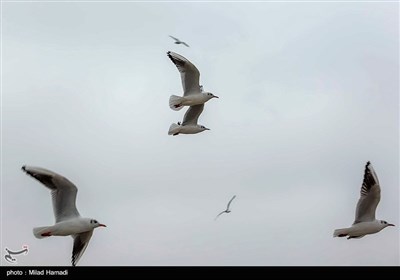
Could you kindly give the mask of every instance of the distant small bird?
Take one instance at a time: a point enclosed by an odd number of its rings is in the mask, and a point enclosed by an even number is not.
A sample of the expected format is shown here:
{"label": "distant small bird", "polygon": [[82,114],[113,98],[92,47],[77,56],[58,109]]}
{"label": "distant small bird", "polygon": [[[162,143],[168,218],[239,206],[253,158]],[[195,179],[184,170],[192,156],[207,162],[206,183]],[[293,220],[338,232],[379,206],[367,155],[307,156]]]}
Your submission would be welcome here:
{"label": "distant small bird", "polygon": [[361,238],[366,235],[376,233],[389,226],[394,226],[394,224],[390,224],[382,220],[376,220],[375,217],[376,208],[379,203],[381,190],[378,178],[370,162],[368,161],[365,167],[364,176],[359,199],[356,209],[355,220],[352,226],[349,228],[336,229],[334,232],[334,237],[343,237],[348,236],[348,239],[357,238]]}
{"label": "distant small bird", "polygon": [[171,95],[169,101],[169,105],[171,109],[177,111],[183,108],[183,106],[190,106],[203,104],[209,100],[213,98],[218,98],[218,97],[209,92],[204,92],[202,89],[202,85],[200,88],[199,81],[200,73],[196,67],[188,60],[184,57],[174,52],[168,51],[167,54],[168,56],[175,65],[180,73],[181,77],[181,82],[184,90],[183,97]]}
{"label": "distant small bird", "polygon": [[86,249],[95,228],[100,227],[106,227],[106,225],[100,223],[94,219],[81,217],[76,207],[76,201],[77,189],[74,184],[64,177],[44,168],[23,166],[22,169],[26,173],[39,181],[52,191],[51,192],[53,203],[53,210],[56,223],[52,226],[37,227],[32,230],[35,237],[40,239],[52,236],[66,236],[71,235],[74,240],[72,255],[72,266],[75,266]]}
{"label": "distant small bird", "polygon": [[175,42],[173,43],[178,44],[182,44],[186,46],[187,47],[188,47],[190,46],[186,43],[177,38],[170,35],[168,36],[175,40]]}
{"label": "distant small bird", "polygon": [[204,104],[200,104],[202,105],[198,105],[190,106],[186,113],[185,112],[184,118],[182,123],[178,122],[177,124],[173,123],[170,127],[167,135],[171,135],[175,136],[181,134],[195,134],[206,130],[210,130],[211,129],[205,127],[205,126],[197,124],[198,120],[198,119],[203,110],[204,106]]}
{"label": "distant small bird", "polygon": [[231,212],[229,208],[231,203],[236,196],[235,194],[228,203],[227,205],[227,209],[218,214],[214,220],[215,220],[221,215],[224,213],[229,213]]}

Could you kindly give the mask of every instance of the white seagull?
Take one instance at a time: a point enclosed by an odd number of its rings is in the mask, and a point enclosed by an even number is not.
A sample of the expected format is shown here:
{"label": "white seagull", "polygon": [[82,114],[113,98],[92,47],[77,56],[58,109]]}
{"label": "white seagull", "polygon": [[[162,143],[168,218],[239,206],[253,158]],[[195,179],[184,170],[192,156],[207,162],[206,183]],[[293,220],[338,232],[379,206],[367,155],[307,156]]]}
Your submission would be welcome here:
{"label": "white seagull", "polygon": [[170,108],[177,111],[183,108],[183,106],[190,106],[203,104],[209,100],[213,98],[220,98],[212,94],[213,93],[203,91],[203,87],[199,85],[199,80],[200,74],[197,68],[188,60],[184,57],[171,51],[167,51],[167,55],[177,67],[181,75],[181,79],[184,92],[183,97],[172,95],[170,96],[169,103]]}
{"label": "white seagull", "polygon": [[395,226],[383,220],[376,220],[375,217],[376,208],[380,200],[380,195],[381,191],[378,178],[370,162],[368,161],[365,167],[364,177],[361,189],[360,196],[356,209],[355,220],[352,226],[348,228],[338,229],[334,230],[334,237],[343,237],[348,236],[347,239],[356,238],[361,238],[366,235],[376,233],[389,226]]}
{"label": "white seagull", "polygon": [[227,209],[218,214],[214,220],[215,220],[221,215],[224,213],[229,213],[231,212],[229,208],[231,203],[236,196],[235,194],[228,203],[227,205]]}
{"label": "white seagull", "polygon": [[175,42],[173,43],[178,44],[182,44],[186,46],[187,47],[188,47],[190,46],[186,43],[177,38],[170,35],[168,36],[175,40]]}
{"label": "white seagull", "polygon": [[181,134],[195,134],[201,132],[205,130],[209,130],[211,129],[205,127],[205,126],[197,124],[199,116],[203,110],[204,106],[204,104],[200,104],[202,105],[198,105],[190,106],[186,113],[185,112],[184,118],[182,123],[178,122],[177,124],[173,123],[170,127],[167,135],[171,135],[175,136]]}
{"label": "white seagull", "polygon": [[84,252],[87,246],[95,228],[100,227],[106,227],[106,225],[100,223],[96,220],[91,218],[85,218],[81,217],[76,207],[76,201],[77,189],[75,185],[66,178],[53,172],[42,168],[23,166],[22,169],[26,173],[39,181],[51,190],[53,205],[53,210],[55,218],[55,224],[52,226],[37,227],[33,229],[34,236],[39,239],[52,236],[66,236],[71,235],[74,240],[72,255],[72,265],[75,266]]}

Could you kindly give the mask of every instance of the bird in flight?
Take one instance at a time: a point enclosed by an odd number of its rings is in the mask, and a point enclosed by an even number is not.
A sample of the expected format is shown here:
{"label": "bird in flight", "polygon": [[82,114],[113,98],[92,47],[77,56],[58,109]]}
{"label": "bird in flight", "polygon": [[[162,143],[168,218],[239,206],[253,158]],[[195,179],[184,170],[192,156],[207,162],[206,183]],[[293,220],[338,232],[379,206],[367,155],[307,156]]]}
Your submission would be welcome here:
{"label": "bird in flight", "polygon": [[224,213],[229,213],[231,212],[230,207],[230,205],[233,200],[236,196],[235,194],[230,200],[227,205],[227,206],[226,210],[225,210],[218,214],[214,220],[215,220],[221,215]]}
{"label": "bird in flight", "polygon": [[186,46],[187,47],[188,47],[190,46],[186,43],[177,38],[170,35],[168,36],[175,40],[175,42],[173,43],[178,44],[182,44]]}
{"label": "bird in flight", "polygon": [[370,162],[368,161],[365,167],[363,183],[361,187],[360,196],[356,207],[355,220],[351,227],[334,230],[334,237],[343,237],[348,236],[347,239],[357,238],[361,238],[366,235],[370,234],[374,234],[389,226],[395,226],[383,220],[377,220],[375,217],[376,208],[380,201],[381,194],[381,190],[378,178]]}
{"label": "bird in flight", "polygon": [[55,218],[55,224],[51,226],[36,227],[32,230],[35,237],[40,239],[52,236],[66,236],[70,235],[74,240],[71,261],[73,266],[75,266],[86,249],[95,228],[100,227],[106,227],[106,225],[100,223],[96,220],[91,218],[85,218],[81,217],[76,207],[76,203],[77,189],[75,185],[66,178],[54,172],[43,168],[23,166],[22,170],[40,182],[51,191],[53,206],[53,210]]}
{"label": "bird in flight", "polygon": [[202,105],[198,105],[190,106],[186,113],[185,114],[182,123],[180,122],[171,124],[170,129],[169,127],[168,135],[172,135],[175,136],[181,134],[196,134],[203,131],[207,130],[211,130],[210,129],[204,126],[197,123],[200,115],[203,110],[204,106],[204,104],[200,104]]}
{"label": "bird in flight", "polygon": [[174,52],[168,51],[167,54],[168,56],[175,65],[180,73],[183,90],[184,92],[182,98],[181,96],[171,95],[169,101],[169,105],[171,109],[177,111],[181,109],[185,106],[191,106],[204,104],[204,103],[213,98],[219,98],[212,93],[203,91],[203,87],[199,85],[199,81],[200,73],[198,69],[188,60],[184,57]]}

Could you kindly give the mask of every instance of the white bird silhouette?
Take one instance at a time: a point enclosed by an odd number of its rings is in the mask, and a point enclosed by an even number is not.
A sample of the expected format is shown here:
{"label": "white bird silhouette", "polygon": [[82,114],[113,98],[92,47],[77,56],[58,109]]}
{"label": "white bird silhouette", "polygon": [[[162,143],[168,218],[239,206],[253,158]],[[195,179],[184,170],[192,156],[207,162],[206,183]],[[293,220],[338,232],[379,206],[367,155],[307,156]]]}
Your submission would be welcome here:
{"label": "white bird silhouette", "polygon": [[190,106],[186,113],[185,112],[184,118],[182,123],[178,122],[177,124],[173,123],[170,127],[168,133],[170,135],[177,136],[175,135],[184,134],[195,134],[206,130],[210,130],[211,129],[205,127],[205,126],[197,124],[199,116],[203,110],[204,106],[204,104],[200,104],[202,105],[198,105]]}
{"label": "white bird silhouette", "polygon": [[334,232],[334,237],[343,237],[348,236],[347,239],[356,238],[361,238],[366,235],[376,233],[389,226],[395,226],[382,220],[376,220],[375,217],[376,208],[379,203],[381,190],[378,178],[369,160],[365,166],[364,177],[360,193],[360,197],[356,209],[355,220],[352,226],[348,228],[336,229]]}
{"label": "white bird silhouette", "polygon": [[66,236],[71,235],[74,240],[71,263],[75,266],[86,249],[95,228],[100,227],[106,227],[106,225],[100,223],[96,220],[91,218],[85,218],[81,217],[76,207],[76,201],[77,189],[75,185],[66,178],[51,171],[43,168],[23,166],[22,169],[26,173],[39,181],[45,186],[51,190],[53,205],[53,210],[55,218],[55,224],[52,226],[37,227],[33,229],[34,236],[39,239],[52,236]]}
{"label": "white bird silhouette", "polygon": [[231,212],[230,207],[230,205],[233,200],[236,196],[235,194],[230,200],[227,205],[227,206],[226,210],[225,210],[218,214],[214,220],[215,220],[221,215],[224,213],[229,213]]}
{"label": "white bird silhouette", "polygon": [[177,111],[183,108],[183,106],[191,106],[203,104],[209,100],[213,98],[219,98],[211,93],[203,91],[202,85],[200,88],[199,81],[200,73],[196,67],[188,60],[184,57],[174,52],[168,51],[167,54],[168,56],[175,65],[179,71],[181,76],[181,80],[184,92],[184,96],[171,95],[169,101],[169,105],[171,109]]}

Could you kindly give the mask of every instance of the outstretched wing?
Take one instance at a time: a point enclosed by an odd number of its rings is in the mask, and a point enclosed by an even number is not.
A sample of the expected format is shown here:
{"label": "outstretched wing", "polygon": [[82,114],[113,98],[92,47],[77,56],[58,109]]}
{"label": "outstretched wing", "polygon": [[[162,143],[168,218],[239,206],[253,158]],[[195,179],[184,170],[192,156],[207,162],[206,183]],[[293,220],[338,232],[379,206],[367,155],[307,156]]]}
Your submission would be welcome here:
{"label": "outstretched wing", "polygon": [[187,43],[183,42],[181,43],[187,47],[190,47]]}
{"label": "outstretched wing", "polygon": [[370,162],[368,161],[365,167],[363,183],[361,188],[359,200],[357,204],[354,224],[362,222],[375,221],[375,214],[378,203],[379,205],[381,191],[379,183],[378,178]]}
{"label": "outstretched wing", "polygon": [[53,210],[56,222],[56,223],[70,218],[80,216],[78,211],[76,207],[76,201],[77,189],[74,184],[64,177],[56,173],[49,170],[43,168],[35,167],[23,166],[22,169],[24,171],[29,175],[41,182],[44,185],[51,190],[52,199],[53,203]]}
{"label": "outstretched wing", "polygon": [[227,206],[227,210],[229,210],[230,205],[233,200],[236,196],[235,194],[228,203]]}
{"label": "outstretched wing", "polygon": [[214,220],[215,220],[221,215],[227,211],[223,211],[217,215]]}
{"label": "outstretched wing", "polygon": [[189,124],[196,125],[198,121],[198,119],[204,108],[204,104],[200,104],[198,105],[190,106],[188,110],[186,112],[183,119],[182,125],[187,125]]}
{"label": "outstretched wing", "polygon": [[89,231],[78,234],[73,235],[74,241],[73,249],[71,263],[72,261],[72,266],[76,266],[77,263],[83,254],[87,247],[91,237],[93,233],[93,229]]}
{"label": "outstretched wing", "polygon": [[181,41],[177,38],[170,35],[168,36],[170,37],[176,41],[179,42]]}
{"label": "outstretched wing", "polygon": [[187,95],[196,94],[200,92],[199,79],[200,74],[197,68],[188,60],[184,57],[180,55],[170,51],[168,51],[167,54],[168,56],[178,69],[181,75],[181,80],[185,96]]}

